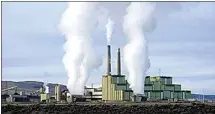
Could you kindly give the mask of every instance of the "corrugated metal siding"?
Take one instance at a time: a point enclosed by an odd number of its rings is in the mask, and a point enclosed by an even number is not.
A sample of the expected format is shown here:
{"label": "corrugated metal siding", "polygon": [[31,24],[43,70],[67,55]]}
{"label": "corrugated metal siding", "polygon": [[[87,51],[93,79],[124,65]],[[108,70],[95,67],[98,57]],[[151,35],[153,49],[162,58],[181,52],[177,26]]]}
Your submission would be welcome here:
{"label": "corrugated metal siding", "polygon": [[181,85],[177,84],[175,86],[175,91],[181,91]]}
{"label": "corrugated metal siding", "polygon": [[155,82],[154,83],[154,90],[161,90],[161,83],[157,81]]}
{"label": "corrugated metal siding", "polygon": [[167,80],[166,84],[172,84],[172,78],[167,78]]}
{"label": "corrugated metal siding", "polygon": [[152,86],[146,86],[145,85],[144,90],[151,91],[152,90]]}
{"label": "corrugated metal siding", "polygon": [[186,99],[186,92],[184,91],[182,91],[182,95],[183,99]]}
{"label": "corrugated metal siding", "polygon": [[151,98],[151,92],[147,92],[147,97],[150,98]]}
{"label": "corrugated metal siding", "polygon": [[191,91],[186,91],[186,96],[185,94],[186,98],[187,99],[191,99],[192,98]]}
{"label": "corrugated metal siding", "polygon": [[117,99],[118,100],[120,100],[120,93],[121,92],[117,91],[117,96],[118,94]]}
{"label": "corrugated metal siding", "polygon": [[114,100],[114,93],[116,86],[115,84],[111,84],[111,89],[110,96],[111,98],[109,99]]}
{"label": "corrugated metal siding", "polygon": [[126,84],[125,77],[121,77],[120,80],[121,85],[122,84]]}
{"label": "corrugated metal siding", "polygon": [[164,93],[162,91],[161,93],[161,99],[165,98],[164,97]]}
{"label": "corrugated metal siding", "polygon": [[108,76],[107,79],[108,80],[107,83],[107,89],[108,87],[107,92],[107,100],[111,100],[111,95],[112,91],[111,84],[110,84],[112,81],[110,76]]}
{"label": "corrugated metal siding", "polygon": [[150,80],[150,78],[145,78],[145,84],[152,84]]}
{"label": "corrugated metal siding", "polygon": [[116,90],[126,90],[126,85],[116,85]]}
{"label": "corrugated metal siding", "polygon": [[116,77],[112,77],[111,79],[111,83],[115,84],[117,80]]}
{"label": "corrugated metal siding", "polygon": [[170,92],[170,98],[174,98],[174,92]]}
{"label": "corrugated metal siding", "polygon": [[117,76],[119,77],[116,76],[111,78],[113,79],[111,80],[113,84],[125,84],[126,83],[125,78],[126,77]]}
{"label": "corrugated metal siding", "polygon": [[121,98],[120,96],[121,99],[119,100],[124,100],[124,96],[123,91],[122,89],[120,92]]}
{"label": "corrugated metal siding", "polygon": [[161,90],[165,90],[165,85],[162,84],[161,86]]}
{"label": "corrugated metal siding", "polygon": [[168,91],[174,91],[174,85],[165,85],[165,88],[164,89]]}
{"label": "corrugated metal siding", "polygon": [[151,92],[151,96],[150,97],[151,99],[155,99],[156,97],[156,92]]}
{"label": "corrugated metal siding", "polygon": [[178,99],[182,99],[183,95],[182,97],[182,92],[174,92],[174,98]]}
{"label": "corrugated metal siding", "polygon": [[161,92],[155,92],[155,99],[161,99]]}
{"label": "corrugated metal siding", "polygon": [[171,97],[170,92],[171,91],[163,91],[164,95],[164,99],[169,99]]}
{"label": "corrugated metal siding", "polygon": [[179,99],[183,99],[183,92],[181,91],[178,93]]}
{"label": "corrugated metal siding", "polygon": [[165,84],[165,78],[161,78],[160,80],[161,84]]}
{"label": "corrugated metal siding", "polygon": [[124,96],[123,94],[124,100],[129,100],[129,92],[125,92],[124,90]]}
{"label": "corrugated metal siding", "polygon": [[102,100],[107,100],[107,82],[106,84],[107,80],[107,77],[104,77],[103,75],[102,80]]}

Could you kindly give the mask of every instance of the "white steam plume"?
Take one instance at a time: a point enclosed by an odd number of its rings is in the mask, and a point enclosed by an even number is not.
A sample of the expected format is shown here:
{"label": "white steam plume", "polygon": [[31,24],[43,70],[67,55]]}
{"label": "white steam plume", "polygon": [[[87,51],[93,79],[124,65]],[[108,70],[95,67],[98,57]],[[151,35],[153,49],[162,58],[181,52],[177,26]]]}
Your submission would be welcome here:
{"label": "white steam plume", "polygon": [[127,13],[124,18],[123,28],[124,32],[128,39],[128,43],[127,44],[124,48],[124,58],[125,66],[128,72],[128,81],[135,94],[144,94],[144,79],[146,75],[146,73],[150,65],[150,62],[148,56],[148,52],[147,41],[145,37],[145,32],[150,32],[154,29],[156,24],[152,14],[155,8],[153,4],[145,2],[133,2],[128,6],[127,11]]}
{"label": "white steam plume", "polygon": [[97,9],[97,3],[95,2],[69,2],[68,7],[64,13],[63,13],[60,25],[60,28],[66,38],[65,49],[66,53],[64,57],[63,58],[63,62],[66,70],[68,74],[68,82],[67,86],[71,94],[83,94],[84,90],[84,87],[88,78],[90,71],[100,66],[102,62],[101,59],[96,57],[95,51],[92,44],[92,38],[91,38],[93,30],[95,30],[97,26],[98,21],[97,18],[98,14]]}
{"label": "white steam plume", "polygon": [[45,93],[47,93],[48,95],[49,91],[49,86],[47,84],[45,87]]}
{"label": "white steam plume", "polygon": [[107,39],[107,43],[110,44],[111,40],[111,37],[113,32],[114,22],[112,21],[110,17],[108,19],[108,23],[106,25],[106,32],[107,30],[106,35]]}
{"label": "white steam plume", "polygon": [[48,82],[44,82],[43,85],[44,90],[45,88],[45,93],[49,93],[49,89]]}

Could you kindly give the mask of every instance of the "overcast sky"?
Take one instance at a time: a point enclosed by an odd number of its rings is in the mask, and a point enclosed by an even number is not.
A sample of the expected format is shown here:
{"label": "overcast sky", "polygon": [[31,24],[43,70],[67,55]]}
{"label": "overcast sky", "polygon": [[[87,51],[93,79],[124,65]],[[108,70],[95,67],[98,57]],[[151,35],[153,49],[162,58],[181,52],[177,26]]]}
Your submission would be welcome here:
{"label": "overcast sky", "polygon": [[[177,2],[162,2],[164,3],[158,2],[156,9],[155,16],[157,20],[157,27],[153,32],[147,35],[149,50],[149,57],[151,62],[151,66],[147,74],[153,76],[158,75],[158,69],[161,68],[161,75],[172,76],[174,83],[182,84],[182,89],[190,89],[194,93],[202,93],[203,87],[206,94],[215,94],[215,88],[213,87],[215,83],[215,25],[215,3],[205,2],[192,3],[188,2],[181,3]],[[2,6],[2,79],[17,81],[26,80],[47,81],[55,83],[67,84],[67,74],[65,71],[62,61],[64,54],[63,45],[65,42],[64,36],[62,36],[59,30],[59,24],[62,14],[67,7],[67,2],[4,2]],[[108,9],[116,24],[114,33],[111,41],[112,47],[113,62],[115,61],[116,49],[118,47],[123,47],[125,44],[125,39],[122,31],[122,27],[121,23],[123,19],[124,11],[129,3],[117,2],[108,3],[102,2],[100,6],[107,10],[101,10],[101,14],[99,17],[99,26],[93,35],[94,39],[94,43],[99,56],[105,59],[106,53],[106,47],[105,26],[107,19],[107,11]],[[88,83],[100,84],[101,80],[101,75],[105,74],[105,60],[103,64],[99,69],[92,71]],[[115,64],[113,63],[113,73],[115,73]]]}

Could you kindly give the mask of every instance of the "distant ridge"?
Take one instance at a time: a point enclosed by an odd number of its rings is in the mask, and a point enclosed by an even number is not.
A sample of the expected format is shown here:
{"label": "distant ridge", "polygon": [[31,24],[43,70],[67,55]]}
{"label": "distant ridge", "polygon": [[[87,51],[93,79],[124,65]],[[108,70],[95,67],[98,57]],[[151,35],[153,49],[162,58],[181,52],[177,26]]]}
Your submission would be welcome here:
{"label": "distant ridge", "polygon": [[[203,99],[203,95],[201,94],[192,94],[192,96],[194,99],[201,100]],[[204,99],[207,100],[215,100],[215,95],[204,95]]]}
{"label": "distant ridge", "polygon": [[[30,91],[36,91],[40,89],[43,85],[43,82],[35,81],[17,81],[19,82],[11,81],[2,81],[2,86],[1,84],[2,89],[4,89],[12,87],[17,86],[17,90],[18,92],[22,90],[25,90],[26,93],[30,93]],[[48,83],[50,93],[53,94],[54,94],[56,84],[50,83]],[[68,88],[64,85],[61,85],[61,90],[64,90]],[[14,90],[9,90],[8,92],[9,94],[13,94],[14,92]],[[2,94],[6,94],[6,90],[5,92],[2,92]]]}

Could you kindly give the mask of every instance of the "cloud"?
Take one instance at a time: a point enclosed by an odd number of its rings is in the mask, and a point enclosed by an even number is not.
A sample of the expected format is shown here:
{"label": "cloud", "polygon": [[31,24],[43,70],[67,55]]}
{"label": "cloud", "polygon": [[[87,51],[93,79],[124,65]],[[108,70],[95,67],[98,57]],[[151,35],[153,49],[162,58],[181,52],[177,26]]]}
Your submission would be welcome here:
{"label": "cloud", "polygon": [[189,3],[190,2],[183,4],[181,10],[181,11],[173,13],[168,16],[172,17],[171,16],[184,20],[190,20],[188,21],[195,20],[207,20],[212,18],[215,16],[213,15],[215,12],[214,7],[215,3],[211,2],[203,2]]}

